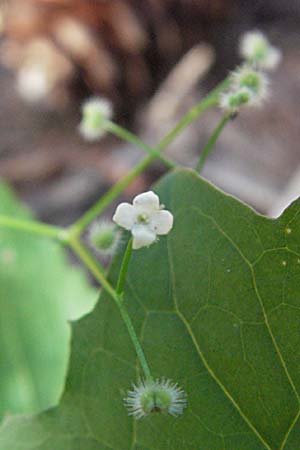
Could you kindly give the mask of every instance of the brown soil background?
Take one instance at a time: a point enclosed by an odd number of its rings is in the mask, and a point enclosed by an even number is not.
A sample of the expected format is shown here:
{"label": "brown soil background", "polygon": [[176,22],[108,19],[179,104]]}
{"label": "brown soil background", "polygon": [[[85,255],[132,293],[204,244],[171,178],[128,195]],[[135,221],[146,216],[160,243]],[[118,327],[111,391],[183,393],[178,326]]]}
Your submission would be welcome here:
{"label": "brown soil background", "polygon": [[[106,93],[113,99],[116,109],[116,120],[127,126],[154,146],[184,112],[198,100],[239,62],[237,54],[238,38],[244,31],[255,28],[265,31],[273,44],[283,49],[283,60],[279,69],[271,76],[271,98],[261,110],[243,112],[226,128],[206,166],[203,175],[225,191],[233,194],[263,213],[269,213],[274,208],[293,177],[298,179],[300,127],[300,3],[296,0],[217,1],[211,11],[200,1],[166,0],[147,2],[127,2],[138,18],[141,28],[147,36],[147,47],[135,51],[134,58],[128,49],[122,47],[122,37],[112,42],[107,30],[99,26],[100,17],[96,18],[95,40],[101,39],[120,73],[128,51],[127,79],[112,82]],[[64,103],[60,104],[54,96],[43,104],[30,105],[20,98],[15,87],[15,68],[2,64],[0,71],[0,177],[12,185],[26,204],[31,207],[40,219],[53,223],[68,225],[75,219],[143,156],[140,151],[110,136],[96,144],[86,144],[76,131],[80,118],[80,105],[83,98],[106,89],[92,84],[82,73],[82,68],[76,66],[76,82],[67,80],[64,89]],[[176,140],[167,152],[169,156],[189,166],[194,164],[200,151],[220,117],[220,113],[216,108],[194,124]],[[174,86],[172,78],[187,51],[200,43],[198,63],[208,69],[197,79],[192,81],[194,59],[187,61],[187,78]],[[159,163],[155,163],[142,177],[126,190],[123,197],[130,198],[137,192],[148,188],[165,170]],[[16,30],[10,29],[2,32],[1,43],[20,41],[18,24]],[[31,28],[32,34],[47,33],[45,15],[36,16],[41,31]],[[28,0],[18,1],[20,12]],[[178,40],[176,44],[170,23],[174,26]],[[79,0],[64,0],[72,7]],[[37,3],[47,3],[55,0],[36,0]],[[149,14],[150,2],[154,7],[151,18]],[[126,16],[120,18],[126,30]],[[163,42],[165,47],[158,46],[158,42]],[[78,22],[83,20],[78,12]],[[4,7],[11,7],[9,0]]]}

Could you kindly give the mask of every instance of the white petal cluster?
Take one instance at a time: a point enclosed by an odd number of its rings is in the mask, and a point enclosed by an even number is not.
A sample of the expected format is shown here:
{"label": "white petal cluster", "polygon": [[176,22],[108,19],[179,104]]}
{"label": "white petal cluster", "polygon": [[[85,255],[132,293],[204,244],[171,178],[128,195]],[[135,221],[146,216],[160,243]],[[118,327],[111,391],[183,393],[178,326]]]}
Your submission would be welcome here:
{"label": "white petal cluster", "polygon": [[86,140],[90,141],[94,141],[98,140],[103,137],[107,133],[103,126],[104,120],[108,120],[112,118],[113,111],[111,102],[107,99],[99,97],[93,97],[85,102],[82,107],[82,118],[81,122],[79,126],[79,130],[81,134]]}
{"label": "white petal cluster", "polygon": [[150,245],[156,241],[158,235],[167,235],[173,226],[173,215],[168,211],[163,209],[159,202],[159,198],[152,190],[138,195],[133,199],[133,204],[125,203],[121,203],[117,208],[113,217],[113,221],[121,227],[132,232],[133,240],[133,249],[138,249]]}
{"label": "white petal cluster", "polygon": [[242,57],[252,64],[256,65],[259,68],[266,70],[272,70],[276,69],[280,62],[282,57],[281,53],[279,49],[271,45],[266,36],[262,32],[258,31],[251,31],[244,34],[240,42],[240,53]]}
{"label": "white petal cluster", "polygon": [[153,381],[140,381],[137,385],[133,385],[133,390],[128,392],[128,396],[123,400],[129,412],[129,415],[133,415],[135,418],[140,419],[148,415],[156,413],[167,413],[173,416],[181,415],[187,404],[186,394],[177,384],[165,379]]}

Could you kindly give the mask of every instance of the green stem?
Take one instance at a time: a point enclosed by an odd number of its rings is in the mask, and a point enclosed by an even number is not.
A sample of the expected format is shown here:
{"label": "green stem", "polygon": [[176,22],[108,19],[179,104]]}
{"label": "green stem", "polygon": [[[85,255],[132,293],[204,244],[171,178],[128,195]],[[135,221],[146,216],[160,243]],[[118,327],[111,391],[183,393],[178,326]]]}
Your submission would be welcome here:
{"label": "green stem", "polygon": [[83,245],[79,240],[72,238],[68,241],[70,246],[74,252],[82,261],[89,269],[95,278],[112,297],[115,298],[116,294],[115,290],[107,280],[105,272],[104,272],[92,255]]}
{"label": "green stem", "polygon": [[133,239],[131,238],[128,243],[127,246],[123,259],[119,275],[119,278],[117,284],[116,292],[118,296],[121,296],[123,293],[126,280],[126,277],[130,260],[132,252],[132,247]]}
{"label": "green stem", "polygon": [[230,82],[230,78],[227,78],[220,83],[201,101],[188,111],[171,131],[161,140],[156,149],[160,152],[170,145],[181,132],[197,119],[206,111],[210,108],[218,104],[219,98],[220,93],[227,87]]}
{"label": "green stem", "polygon": [[70,231],[73,236],[79,236],[82,232],[96,217],[102,213],[105,208],[111,204],[123,191],[126,187],[150,165],[152,161],[156,160],[156,156],[150,155],[141,161],[125,176],[101,197],[99,201],[90,208],[71,228]]}
{"label": "green stem", "polygon": [[62,241],[66,241],[66,229],[42,223],[37,221],[33,221],[20,219],[16,219],[12,217],[8,216],[0,215],[0,227],[21,231],[28,232],[38,235],[42,235],[47,237],[56,239]]}
{"label": "green stem", "polygon": [[[138,358],[145,375],[148,380],[153,381],[153,379],[147,362],[145,356],[129,315],[122,299],[122,295],[119,295],[117,292],[107,280],[105,275],[99,267],[97,263],[92,256],[79,240],[73,238],[68,242],[75,253],[89,269],[94,276],[106,291],[114,300],[119,309],[122,318],[125,324],[134,347]],[[129,243],[123,259],[128,260],[127,267],[128,265],[130,255],[128,255],[130,246]],[[126,262],[123,261],[121,271],[124,265],[124,270],[123,275],[126,276]]]}
{"label": "green stem", "polygon": [[176,164],[167,158],[162,155],[155,149],[149,146],[139,138],[139,137],[120,126],[108,120],[104,122],[105,129],[123,140],[132,144],[139,148],[148,154],[153,156],[161,160],[168,168],[172,169],[176,167]]}
{"label": "green stem", "polygon": [[221,120],[213,132],[203,150],[199,158],[198,162],[196,166],[196,171],[201,172],[202,169],[207,159],[207,158],[213,149],[222,131],[226,125],[231,119],[231,115],[225,115]]}
{"label": "green stem", "polygon": [[203,114],[208,109],[218,103],[219,95],[222,90],[228,85],[228,79],[227,79],[221,83],[183,117],[176,127],[159,143],[155,150],[155,154],[153,153],[150,154],[136,165],[132,170],[101,197],[99,201],[90,208],[71,228],[71,232],[73,236],[79,236],[83,231],[96,217],[102,213],[104,209],[122,193],[124,189],[152,163],[157,157],[157,153],[161,154],[165,149],[177,136],[180,132]]}
{"label": "green stem", "polygon": [[130,317],[125,306],[124,302],[120,301],[116,303],[119,307],[120,313],[126,326],[132,342],[134,346],[135,350],[141,366],[145,375],[146,379],[153,382],[154,380],[152,375],[144,353],[134,328]]}

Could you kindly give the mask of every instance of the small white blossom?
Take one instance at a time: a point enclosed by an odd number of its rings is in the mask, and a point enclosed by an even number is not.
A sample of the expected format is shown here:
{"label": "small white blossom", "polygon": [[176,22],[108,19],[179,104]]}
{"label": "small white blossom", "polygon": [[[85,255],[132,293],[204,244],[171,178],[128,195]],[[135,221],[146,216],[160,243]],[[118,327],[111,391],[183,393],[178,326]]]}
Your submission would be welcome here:
{"label": "small white blossom", "polygon": [[132,205],[128,203],[121,203],[117,208],[112,220],[121,227],[131,231],[133,238],[133,249],[138,249],[142,247],[149,246],[157,240],[157,235],[167,235],[173,226],[173,216],[169,211],[161,209],[164,207],[159,204],[159,197],[154,192],[150,191],[137,195],[134,199]]}
{"label": "small white blossom", "polygon": [[267,70],[274,70],[279,64],[282,58],[281,51],[277,48],[271,45],[266,36],[262,32],[258,31],[252,31],[244,34],[240,42],[240,53],[242,57],[246,59],[249,63],[257,65],[259,68]]}
{"label": "small white blossom", "polygon": [[85,102],[82,107],[82,118],[81,122],[79,126],[79,130],[81,134],[86,140],[90,141],[94,141],[98,140],[103,137],[107,133],[103,125],[104,120],[108,120],[111,119],[113,111],[111,102],[105,98],[97,97],[93,97]]}
{"label": "small white blossom", "polygon": [[129,415],[133,415],[135,418],[140,419],[148,415],[155,413],[169,413],[170,415],[177,416],[182,414],[184,409],[187,405],[186,394],[177,384],[165,379],[159,380],[159,379],[153,382],[149,381],[140,381],[137,385],[133,385],[133,391],[128,391],[128,395],[124,402],[129,411]]}

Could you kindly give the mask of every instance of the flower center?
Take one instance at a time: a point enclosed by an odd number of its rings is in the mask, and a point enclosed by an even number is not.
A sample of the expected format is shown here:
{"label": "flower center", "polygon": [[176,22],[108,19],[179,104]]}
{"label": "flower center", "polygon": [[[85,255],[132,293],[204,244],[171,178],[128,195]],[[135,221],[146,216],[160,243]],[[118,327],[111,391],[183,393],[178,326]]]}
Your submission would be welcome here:
{"label": "flower center", "polygon": [[149,216],[145,213],[140,213],[137,217],[138,224],[139,223],[144,224],[148,224],[149,222]]}

